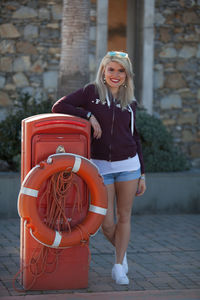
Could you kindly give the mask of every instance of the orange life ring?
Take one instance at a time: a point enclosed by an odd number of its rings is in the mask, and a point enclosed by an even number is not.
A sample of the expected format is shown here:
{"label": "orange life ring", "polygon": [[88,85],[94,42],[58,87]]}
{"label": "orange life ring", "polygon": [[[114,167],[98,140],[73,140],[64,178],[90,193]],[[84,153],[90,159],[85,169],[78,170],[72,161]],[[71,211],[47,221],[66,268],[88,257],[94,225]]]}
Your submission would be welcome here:
{"label": "orange life ring", "polygon": [[[29,228],[32,235],[37,241],[46,246],[56,248],[60,248],[69,247],[80,244],[81,240],[88,241],[89,235],[93,235],[98,229],[102,223],[102,222],[107,210],[107,195],[106,188],[100,175],[95,165],[85,158],[74,154],[66,153],[60,153],[49,156],[47,160],[32,168],[23,181],[18,198],[18,210],[20,217],[25,219],[27,228]],[[86,183],[90,191],[91,198],[88,212],[82,223],[72,229],[71,232],[59,232],[51,229],[43,223],[38,213],[37,206],[37,198],[39,190],[43,182],[50,176],[58,172],[65,171],[66,168],[80,176]]]}

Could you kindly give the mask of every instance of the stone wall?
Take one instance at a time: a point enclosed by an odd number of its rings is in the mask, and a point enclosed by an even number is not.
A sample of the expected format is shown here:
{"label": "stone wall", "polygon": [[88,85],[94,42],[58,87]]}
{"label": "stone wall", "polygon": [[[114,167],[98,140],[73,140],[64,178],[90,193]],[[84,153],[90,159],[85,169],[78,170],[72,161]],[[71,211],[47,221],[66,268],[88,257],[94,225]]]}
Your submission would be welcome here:
{"label": "stone wall", "polygon": [[[1,0],[0,39],[0,120],[4,119],[8,108],[18,97],[22,93],[27,92],[32,95],[38,100],[56,96],[57,82],[60,58],[61,40],[62,0],[27,0],[9,1]],[[91,80],[94,76],[95,70],[95,50],[96,12],[95,7],[97,2],[91,0],[91,15],[90,38],[90,49],[89,58],[90,62]]]}
{"label": "stone wall", "polygon": [[[154,113],[159,116],[172,133],[175,141],[192,160],[194,166],[200,166],[200,75],[199,67],[200,49],[200,0],[174,0],[170,1],[155,0],[155,27],[154,92]],[[28,92],[37,99],[52,97],[56,98],[57,81],[60,57],[61,39],[62,0],[22,0],[14,1],[2,0],[0,14],[0,113],[0,120],[4,119],[8,108],[18,97],[21,92]],[[93,80],[96,72],[96,0],[91,0],[90,21],[90,50],[89,54],[90,72],[90,80]]]}
{"label": "stone wall", "polygon": [[190,0],[172,0],[174,1],[157,0],[155,10],[155,76],[154,80],[155,84],[154,89],[154,112],[156,112],[173,134],[176,143],[181,147],[183,151],[191,157],[194,166],[200,166],[200,1]]}
{"label": "stone wall", "polygon": [[27,92],[39,99],[55,95],[60,56],[60,52],[61,38],[60,38],[62,14],[62,0],[56,0],[46,1],[42,0],[36,1],[32,0],[28,1],[19,0],[21,1],[2,1],[1,6],[1,13],[2,23],[0,26],[0,53],[1,57],[0,62],[0,86],[1,90],[0,99],[0,107],[1,105],[0,117],[2,120],[5,107],[13,103],[18,97],[20,93]]}

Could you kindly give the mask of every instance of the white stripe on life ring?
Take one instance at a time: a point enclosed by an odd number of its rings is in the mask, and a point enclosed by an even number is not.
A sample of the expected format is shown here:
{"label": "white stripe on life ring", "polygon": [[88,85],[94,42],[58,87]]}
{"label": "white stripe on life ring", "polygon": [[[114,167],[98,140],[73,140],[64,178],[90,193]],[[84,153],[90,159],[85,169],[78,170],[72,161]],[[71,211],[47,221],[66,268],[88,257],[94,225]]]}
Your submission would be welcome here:
{"label": "white stripe on life ring", "polygon": [[38,196],[38,192],[40,191],[37,190],[25,187],[22,187],[20,193],[23,194],[34,197],[37,197]]}
{"label": "white stripe on life ring", "polygon": [[57,231],[55,231],[56,235],[55,233],[55,238],[53,244],[52,243],[51,247],[58,247],[59,246],[62,239],[62,235]]}
{"label": "white stripe on life ring", "polygon": [[107,211],[107,209],[92,205],[90,205],[89,210],[90,211],[98,214],[105,215],[106,215]]}
{"label": "white stripe on life ring", "polygon": [[77,173],[79,171],[81,163],[81,158],[77,156],[75,156],[75,162],[73,167],[72,172]]}

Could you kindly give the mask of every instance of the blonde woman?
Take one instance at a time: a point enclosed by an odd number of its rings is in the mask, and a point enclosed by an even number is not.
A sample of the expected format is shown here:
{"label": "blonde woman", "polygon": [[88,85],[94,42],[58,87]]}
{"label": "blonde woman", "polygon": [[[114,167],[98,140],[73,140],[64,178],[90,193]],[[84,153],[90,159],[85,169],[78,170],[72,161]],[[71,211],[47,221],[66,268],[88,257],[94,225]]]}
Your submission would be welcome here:
{"label": "blonde woman", "polygon": [[[93,134],[91,146],[91,156],[92,160],[97,166],[107,188],[108,198],[108,210],[102,225],[102,229],[105,236],[115,248],[115,262],[112,271],[112,277],[116,283],[125,285],[129,284],[128,274],[128,266],[126,253],[130,237],[131,223],[131,214],[134,197],[142,195],[146,191],[143,157],[140,140],[135,124],[136,101],[134,97],[133,72],[131,63],[127,53],[115,51],[109,51],[101,61],[95,82],[88,85],[69,95],[63,97],[54,104],[52,111],[56,113],[63,113],[70,114],[87,119],[91,124],[93,130]],[[115,199],[117,211],[116,221],[115,223],[114,204]]]}

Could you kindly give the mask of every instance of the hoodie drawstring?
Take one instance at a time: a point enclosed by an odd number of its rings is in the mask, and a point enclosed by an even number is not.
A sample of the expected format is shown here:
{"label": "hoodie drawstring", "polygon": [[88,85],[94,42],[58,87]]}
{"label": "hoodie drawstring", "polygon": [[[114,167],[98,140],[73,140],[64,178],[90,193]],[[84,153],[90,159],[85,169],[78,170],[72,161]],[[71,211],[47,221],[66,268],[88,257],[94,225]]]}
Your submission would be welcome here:
{"label": "hoodie drawstring", "polygon": [[110,107],[110,101],[107,90],[106,91],[106,99],[108,107]]}
{"label": "hoodie drawstring", "polygon": [[131,130],[133,136],[134,133],[134,116],[133,111],[130,105],[128,105],[128,110],[131,114]]}

